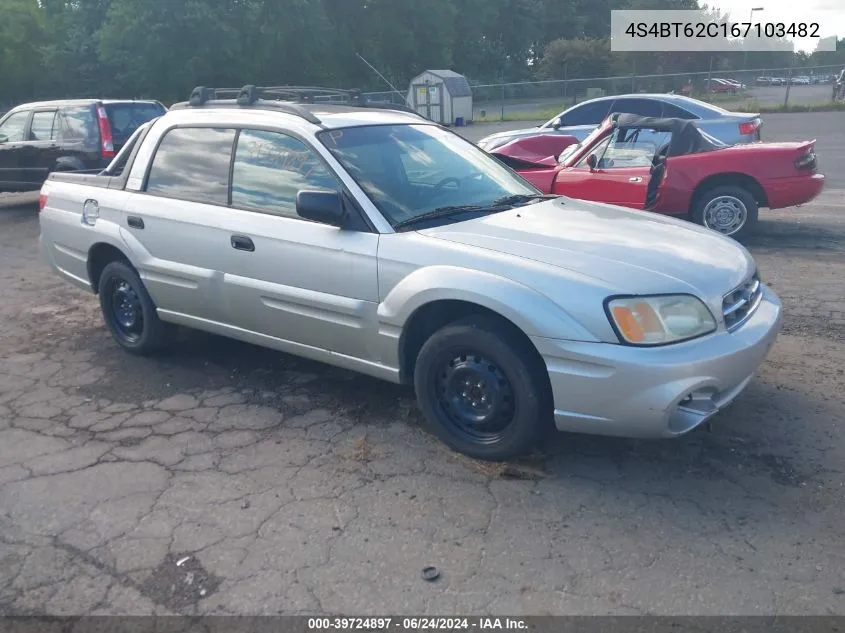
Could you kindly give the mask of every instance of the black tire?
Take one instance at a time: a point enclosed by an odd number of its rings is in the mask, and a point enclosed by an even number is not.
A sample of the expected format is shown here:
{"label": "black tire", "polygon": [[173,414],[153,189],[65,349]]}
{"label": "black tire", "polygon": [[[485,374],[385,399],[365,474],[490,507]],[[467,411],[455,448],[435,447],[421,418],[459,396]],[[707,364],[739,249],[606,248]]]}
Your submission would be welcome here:
{"label": "black tire", "polygon": [[[692,220],[696,223],[726,235],[736,240],[741,241],[751,235],[755,229],[758,221],[759,209],[756,199],[747,189],[736,185],[726,185],[712,188],[698,195],[693,203],[691,214]],[[742,209],[741,213],[744,214],[744,221],[736,228],[732,228],[727,220],[721,223],[708,221],[705,215],[711,218],[714,213],[718,213],[717,208],[710,205],[719,205],[723,200],[726,213]]]}
{"label": "black tire", "polygon": [[149,355],[159,350],[169,341],[169,327],[157,317],[156,308],[138,274],[128,263],[121,261],[113,261],[105,266],[98,281],[98,290],[101,308],[105,322],[115,340],[126,350],[136,355]]}
{"label": "black tire", "polygon": [[[507,460],[527,453],[538,438],[542,429],[551,418],[552,404],[547,372],[540,358],[512,328],[492,318],[471,317],[450,324],[437,331],[424,343],[416,360],[414,379],[417,398],[429,427],[445,443],[455,450],[471,457],[491,461]],[[467,421],[473,414],[477,420]]]}

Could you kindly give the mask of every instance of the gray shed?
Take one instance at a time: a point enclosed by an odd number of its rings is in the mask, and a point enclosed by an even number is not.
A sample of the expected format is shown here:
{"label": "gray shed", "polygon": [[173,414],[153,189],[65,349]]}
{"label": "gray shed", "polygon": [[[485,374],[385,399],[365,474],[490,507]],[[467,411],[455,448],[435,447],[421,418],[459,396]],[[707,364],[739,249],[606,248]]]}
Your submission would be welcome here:
{"label": "gray shed", "polygon": [[472,120],[473,112],[472,90],[466,77],[451,70],[426,70],[411,81],[407,99],[408,104],[420,114],[433,121],[447,125],[453,125],[461,121],[465,124]]}

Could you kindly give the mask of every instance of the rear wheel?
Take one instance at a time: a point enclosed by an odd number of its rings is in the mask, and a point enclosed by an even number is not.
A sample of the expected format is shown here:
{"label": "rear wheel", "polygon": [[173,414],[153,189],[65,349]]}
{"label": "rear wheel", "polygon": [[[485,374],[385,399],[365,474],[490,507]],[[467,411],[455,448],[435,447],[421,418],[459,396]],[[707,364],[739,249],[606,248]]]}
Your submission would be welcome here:
{"label": "rear wheel", "polygon": [[525,453],[531,448],[551,411],[551,402],[546,371],[536,353],[510,328],[492,318],[472,317],[446,326],[431,336],[422,347],[416,361],[414,382],[418,401],[429,426],[438,437],[452,448],[471,457],[494,461],[509,459]]}
{"label": "rear wheel", "polygon": [[98,283],[98,290],[101,308],[105,322],[118,344],[129,352],[140,355],[147,355],[159,350],[168,340],[167,325],[158,318],[154,304],[136,271],[126,263],[121,261],[114,261],[104,267]]}
{"label": "rear wheel", "polygon": [[699,195],[693,205],[692,214],[693,221],[701,225],[738,240],[745,238],[752,233],[757,223],[759,210],[758,205],[753,195],[745,188],[734,185],[716,187],[706,191]]}

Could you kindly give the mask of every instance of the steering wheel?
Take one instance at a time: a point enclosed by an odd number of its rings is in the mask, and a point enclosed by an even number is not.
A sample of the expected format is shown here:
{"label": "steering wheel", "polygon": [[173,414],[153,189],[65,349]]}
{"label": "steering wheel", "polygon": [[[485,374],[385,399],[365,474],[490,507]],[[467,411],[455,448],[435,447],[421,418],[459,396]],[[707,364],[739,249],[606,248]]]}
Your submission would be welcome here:
{"label": "steering wheel", "polygon": [[434,187],[434,192],[438,192],[448,184],[448,183],[453,182],[459,187],[461,186],[461,179],[454,177],[447,177],[438,182]]}

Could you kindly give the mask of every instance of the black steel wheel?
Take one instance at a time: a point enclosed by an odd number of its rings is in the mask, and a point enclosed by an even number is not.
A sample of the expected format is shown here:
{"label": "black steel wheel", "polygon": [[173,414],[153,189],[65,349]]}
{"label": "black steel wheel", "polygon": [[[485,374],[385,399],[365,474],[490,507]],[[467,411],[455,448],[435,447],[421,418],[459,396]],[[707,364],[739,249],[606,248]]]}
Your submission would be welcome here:
{"label": "black steel wheel", "polygon": [[439,361],[441,366],[436,386],[438,402],[445,416],[453,426],[455,431],[469,440],[484,443],[494,443],[502,438],[513,418],[515,409],[515,399],[512,386],[501,368],[476,350],[467,348],[454,354],[453,358],[447,360],[448,354],[442,355]]}
{"label": "black steel wheel", "polygon": [[115,261],[108,264],[103,270],[97,286],[104,320],[116,341],[126,350],[139,355],[149,354],[161,348],[168,340],[166,325],[158,317],[155,306],[136,271],[124,261]]}
{"label": "black steel wheel", "polygon": [[436,332],[424,344],[416,360],[414,379],[418,401],[428,424],[438,437],[454,449],[475,458],[498,461],[519,456],[530,449],[545,421],[551,417],[552,410],[546,370],[531,343],[512,328],[494,318],[474,317],[448,325]]}

